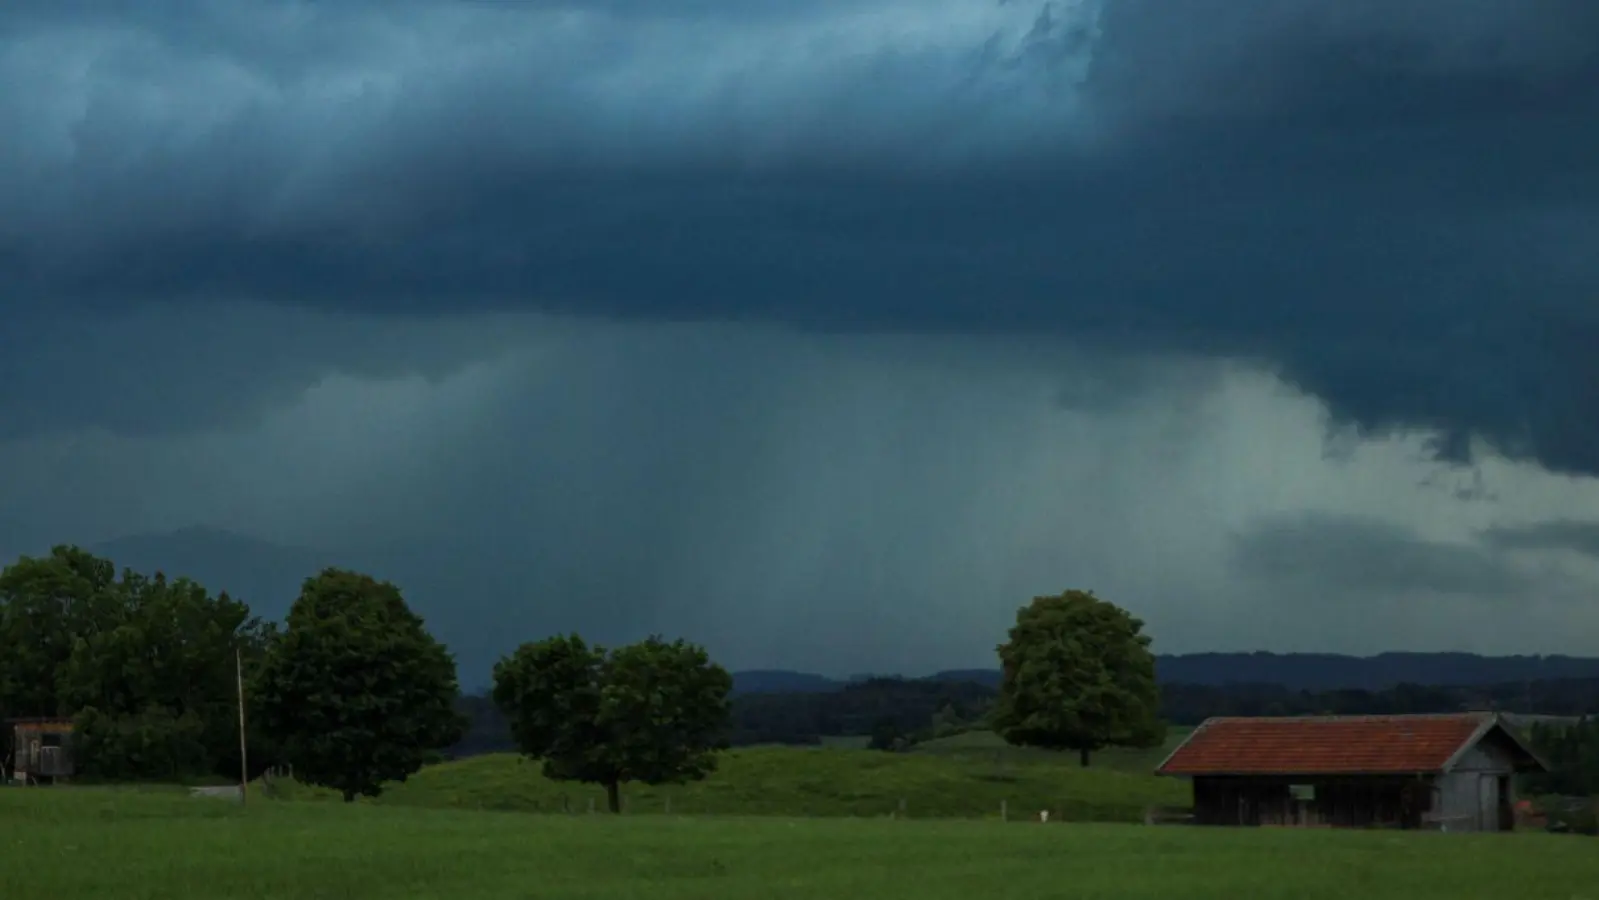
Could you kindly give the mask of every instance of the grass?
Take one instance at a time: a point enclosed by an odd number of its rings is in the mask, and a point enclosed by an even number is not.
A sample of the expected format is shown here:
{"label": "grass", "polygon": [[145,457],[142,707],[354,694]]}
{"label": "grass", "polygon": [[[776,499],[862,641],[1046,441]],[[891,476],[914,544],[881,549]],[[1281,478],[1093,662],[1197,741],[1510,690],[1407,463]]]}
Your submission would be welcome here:
{"label": "grass", "polygon": [[1090,825],[1055,825],[826,819],[542,816],[345,804],[258,803],[247,806],[161,794],[83,789],[0,789],[6,888],[14,896],[164,900],[171,898],[402,900],[409,898],[649,900],[832,900],[846,896],[889,900],[1035,900],[1039,897],[1287,900],[1471,898],[1578,898],[1599,896],[1599,854],[1592,839],[1541,835],[1456,835]]}
{"label": "grass", "polygon": [[[991,731],[971,731],[945,738],[928,741],[914,747],[913,752],[962,759],[970,762],[1017,763],[1031,762],[1076,765],[1075,755],[1028,748],[1013,747]],[[1171,728],[1165,743],[1158,747],[1145,749],[1112,748],[1092,754],[1091,767],[1148,775],[1192,732],[1192,728]]]}
{"label": "grass", "polygon": [[[1189,801],[1186,785],[1173,780],[1106,768],[1080,769],[1074,761],[1062,757],[1006,759],[920,753],[895,754],[847,749],[763,747],[740,749],[723,754],[718,772],[702,783],[655,788],[630,784],[624,791],[628,812],[681,814],[755,816],[868,817],[899,815],[901,800],[909,818],[999,818],[1003,803],[1013,817],[1032,817],[1045,808],[1058,820],[1140,822],[1148,806],[1185,806]],[[590,801],[603,810],[603,790],[593,786],[547,781],[535,765],[512,755],[487,755],[430,767],[402,784],[390,786],[378,801],[379,805],[540,812],[587,811]],[[334,799],[331,794],[296,786],[285,793],[291,799]]]}

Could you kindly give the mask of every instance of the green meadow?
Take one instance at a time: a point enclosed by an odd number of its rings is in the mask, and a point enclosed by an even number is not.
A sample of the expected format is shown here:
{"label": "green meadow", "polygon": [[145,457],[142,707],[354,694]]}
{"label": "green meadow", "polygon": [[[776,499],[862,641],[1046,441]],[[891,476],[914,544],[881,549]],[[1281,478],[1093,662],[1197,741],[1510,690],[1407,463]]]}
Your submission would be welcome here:
{"label": "green meadow", "polygon": [[[1029,762],[1056,765],[1077,766],[1075,755],[1065,755],[1041,749],[1011,746],[993,732],[977,730],[916,744],[910,751],[914,753],[935,755],[975,762],[987,761],[1000,764]],[[1187,727],[1175,727],[1168,730],[1166,742],[1158,747],[1138,749],[1130,748],[1112,748],[1093,754],[1091,764],[1093,769],[1110,769],[1148,776],[1194,729]]]}
{"label": "green meadow", "polygon": [[0,854],[8,896],[169,900],[174,898],[396,900],[407,898],[562,898],[680,900],[833,900],[856,897],[878,900],[1036,900],[1053,897],[1266,900],[1469,898],[1599,898],[1599,855],[1591,839],[1533,834],[1457,835],[1165,827],[1112,824],[1054,824],[793,817],[543,815],[430,808],[394,803],[361,804],[199,800],[176,793],[87,788],[0,789]]}
{"label": "green meadow", "polygon": [[[1184,783],[1152,777],[1147,766],[1128,770],[1107,764],[1086,769],[1058,754],[1009,753],[987,746],[971,752],[943,750],[896,754],[850,749],[763,747],[740,749],[722,754],[718,771],[701,783],[656,788],[632,784],[623,790],[627,812],[634,814],[677,814],[703,816],[879,817],[999,819],[1003,808],[1011,818],[1036,818],[1038,811],[1049,810],[1052,818],[1077,821],[1142,822],[1147,807],[1183,807],[1190,800]],[[429,767],[402,784],[391,786],[374,805],[552,813],[586,813],[591,802],[603,810],[604,791],[594,786],[552,782],[542,777],[537,765],[510,754],[495,754]],[[279,798],[337,800],[330,793],[281,783],[276,793]]]}

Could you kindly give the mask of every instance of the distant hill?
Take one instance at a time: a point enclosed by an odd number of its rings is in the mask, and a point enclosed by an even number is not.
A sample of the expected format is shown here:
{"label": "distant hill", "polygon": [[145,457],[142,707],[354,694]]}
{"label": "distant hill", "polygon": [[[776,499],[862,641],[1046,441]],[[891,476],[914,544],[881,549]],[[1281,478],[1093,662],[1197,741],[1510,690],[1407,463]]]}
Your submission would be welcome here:
{"label": "distant hill", "polygon": [[837,690],[843,687],[845,682],[814,674],[782,670],[752,670],[733,672],[734,692],[745,694],[774,693],[819,693]]}
{"label": "distant hill", "polygon": [[[437,585],[432,568],[403,554],[391,553],[352,558],[348,554],[277,544],[216,529],[190,528],[168,533],[129,536],[90,546],[90,551],[140,572],[190,576],[213,590],[223,589],[249,603],[255,614],[278,619],[286,613],[304,579],[330,565],[348,567],[398,581],[427,616],[436,612],[440,631],[455,630],[444,639],[468,648],[484,629],[459,615],[456,603],[447,610],[440,599],[458,595],[458,584]],[[1162,683],[1212,687],[1243,684],[1279,686],[1294,691],[1379,690],[1403,683],[1436,686],[1485,686],[1519,682],[1599,679],[1599,658],[1556,656],[1485,656],[1467,653],[1391,652],[1368,657],[1335,654],[1250,652],[1165,655],[1157,657],[1158,674]],[[802,671],[767,669],[734,672],[734,690],[740,694],[816,694],[838,691],[850,681]],[[992,668],[937,671],[927,679],[997,687],[1000,673]],[[463,665],[481,665],[488,652],[465,649]],[[0,518],[0,540],[15,527]]]}
{"label": "distant hill", "polygon": [[[1379,690],[1403,683],[1456,686],[1499,685],[1523,681],[1599,678],[1599,658],[1556,656],[1485,656],[1463,653],[1426,653],[1396,652],[1367,657],[1343,655],[1254,652],[1250,653],[1210,653],[1157,656],[1157,674],[1163,683],[1218,687],[1237,684],[1274,685],[1294,690],[1322,691],[1344,689]],[[840,689],[848,682],[807,673],[784,671],[765,671],[758,673],[734,673],[735,692],[761,693],[794,691],[811,693]],[[975,683],[993,687],[1000,683],[1000,671],[987,669],[944,670],[925,677],[933,681]],[[744,680],[744,674],[756,674],[760,677]]]}
{"label": "distant hill", "polygon": [[1221,686],[1235,683],[1278,684],[1296,690],[1364,689],[1377,690],[1403,683],[1431,685],[1485,685],[1537,680],[1599,678],[1599,659],[1561,656],[1484,656],[1466,653],[1432,653],[1394,652],[1365,657],[1330,654],[1262,653],[1207,653],[1157,657],[1158,675],[1163,682]]}
{"label": "distant hill", "polygon": [[1001,684],[1002,676],[1000,670],[975,669],[942,670],[929,677],[931,680],[949,682],[968,682],[996,688]]}

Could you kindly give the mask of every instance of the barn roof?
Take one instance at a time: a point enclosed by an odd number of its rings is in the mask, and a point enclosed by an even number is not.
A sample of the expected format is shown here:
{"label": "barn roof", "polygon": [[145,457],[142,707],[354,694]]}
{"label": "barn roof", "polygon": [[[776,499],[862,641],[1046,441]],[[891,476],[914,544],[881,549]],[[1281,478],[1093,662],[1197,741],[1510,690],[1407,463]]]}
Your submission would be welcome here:
{"label": "barn roof", "polygon": [[1495,713],[1465,713],[1441,715],[1214,718],[1205,721],[1156,769],[1157,774],[1178,776],[1228,775],[1430,774],[1449,771],[1460,757],[1492,732],[1499,732],[1514,754],[1518,771],[1543,771],[1546,767],[1511,727]]}

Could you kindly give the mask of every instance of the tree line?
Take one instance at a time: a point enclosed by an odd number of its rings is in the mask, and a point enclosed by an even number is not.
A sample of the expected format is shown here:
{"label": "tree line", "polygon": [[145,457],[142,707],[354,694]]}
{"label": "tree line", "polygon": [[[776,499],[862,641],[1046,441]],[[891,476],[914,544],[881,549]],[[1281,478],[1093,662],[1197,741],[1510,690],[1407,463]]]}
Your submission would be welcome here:
{"label": "tree line", "polygon": [[1175,724],[1193,725],[1213,716],[1340,715],[1383,715],[1445,713],[1467,710],[1499,710],[1546,716],[1578,717],[1599,711],[1599,678],[1559,678],[1472,685],[1430,685],[1403,683],[1380,689],[1292,690],[1276,684],[1238,684],[1220,685],[1163,684],[1163,714]]}
{"label": "tree line", "polygon": [[[981,727],[1017,744],[1075,753],[1084,766],[1101,747],[1158,745],[1170,724],[1192,724],[1214,715],[1395,714],[1496,708],[1543,715],[1582,717],[1595,711],[1599,679],[1562,679],[1473,687],[1399,685],[1383,690],[1294,691],[1275,685],[1158,685],[1143,623],[1113,604],[1081,590],[1037,598],[1021,609],[998,653],[1002,670],[998,687],[943,679],[872,679],[829,693],[731,695],[732,679],[700,646],[656,637],[610,649],[568,634],[525,643],[496,663],[488,695],[463,698],[452,654],[431,635],[395,585],[355,572],[329,568],[307,579],[281,625],[252,615],[246,603],[192,581],[124,570],[79,548],[62,546],[41,557],[24,557],[0,571],[0,718],[71,718],[80,774],[114,781],[241,774],[237,690],[244,684],[249,777],[287,763],[301,780],[335,789],[347,800],[370,795],[453,753],[511,749],[540,762],[547,777],[601,784],[615,810],[624,784],[694,780],[714,772],[718,750],[744,743],[813,743],[830,736],[866,735],[876,749],[899,750],[931,738]],[[1576,724],[1540,723],[1529,734],[1555,770],[1531,788],[1580,795],[1599,790],[1599,723],[1586,718]]]}
{"label": "tree line", "polygon": [[[43,557],[23,557],[0,572],[0,718],[70,718],[74,723],[73,748],[80,774],[112,780],[169,779],[206,774],[255,776],[268,767],[287,763],[301,780],[336,790],[348,802],[405,779],[479,730],[466,710],[491,713],[515,750],[541,763],[546,777],[603,785],[614,812],[626,783],[660,784],[705,778],[733,737],[731,676],[698,645],[654,637],[615,649],[591,645],[575,634],[526,642],[495,664],[492,691],[474,702],[462,698],[454,659],[391,583],[333,567],[306,578],[282,625],[252,616],[248,604],[189,580],[122,570],[78,547],[60,546]],[[986,724],[1014,743],[1077,753],[1084,765],[1102,746],[1158,743],[1164,735],[1149,639],[1137,618],[1087,592],[1069,591],[1024,606],[998,653],[1004,675],[998,691],[980,710]],[[957,686],[932,715],[944,727],[958,727],[980,707]],[[867,715],[884,743],[893,744],[911,720],[881,700]],[[838,727],[865,727],[859,717],[840,720]]]}
{"label": "tree line", "polygon": [[[23,558],[0,572],[0,714],[7,718],[73,717],[76,721],[76,751],[86,762],[86,773],[111,778],[162,777],[240,767],[235,715],[235,663],[258,670],[275,635],[275,627],[251,616],[247,605],[185,579],[117,572],[112,564],[77,548],[63,547],[42,558]],[[257,734],[256,743],[267,746],[265,737]]]}
{"label": "tree line", "polygon": [[[818,744],[829,738],[869,735],[889,727],[913,742],[954,732],[986,727],[986,717],[999,693],[997,686],[936,676],[932,678],[879,678],[848,684],[827,692],[765,692],[736,695],[732,704],[732,744]],[[1544,716],[1577,717],[1599,713],[1599,679],[1551,679],[1471,686],[1436,686],[1404,683],[1383,689],[1294,690],[1277,684],[1208,685],[1166,682],[1160,685],[1160,719],[1174,726],[1191,726],[1215,716],[1355,715],[1392,715],[1496,709]],[[483,718],[473,748],[504,745],[505,739],[491,718]],[[468,705],[476,716],[480,706],[469,698]]]}
{"label": "tree line", "polygon": [[1591,797],[1599,795],[1599,719],[1586,717],[1573,722],[1564,723],[1534,722],[1528,730],[1529,741],[1549,766],[1550,772],[1527,777],[1524,788],[1528,793]]}
{"label": "tree line", "polygon": [[[256,777],[268,767],[288,764],[302,781],[336,790],[348,802],[410,776],[460,741],[470,722],[461,710],[456,662],[393,585],[360,573],[330,568],[306,579],[281,626],[251,615],[248,605],[186,579],[125,571],[77,547],[62,546],[41,557],[23,557],[0,572],[0,719],[71,719],[78,775],[109,780],[170,780],[206,775]],[[592,647],[573,635],[526,643],[496,665],[494,699],[522,753],[542,761],[548,777],[604,784],[615,808],[620,784],[697,778],[711,770],[724,738],[729,675],[693,645],[654,638],[614,650]],[[240,711],[250,768],[241,756]]]}

